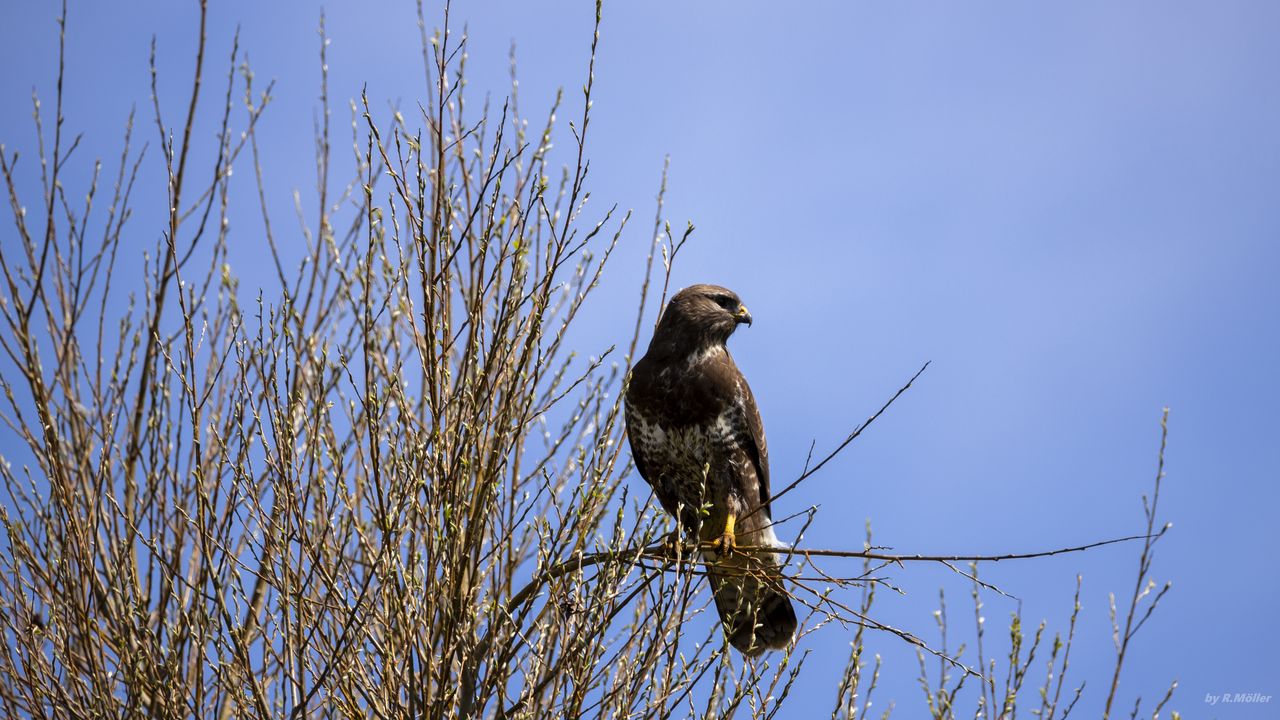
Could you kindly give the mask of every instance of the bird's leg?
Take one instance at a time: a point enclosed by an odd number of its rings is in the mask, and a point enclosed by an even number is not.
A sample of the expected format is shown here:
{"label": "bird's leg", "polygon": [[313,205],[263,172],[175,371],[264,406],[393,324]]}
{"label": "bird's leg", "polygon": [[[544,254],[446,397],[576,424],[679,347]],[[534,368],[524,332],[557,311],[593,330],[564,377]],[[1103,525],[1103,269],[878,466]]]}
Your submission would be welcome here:
{"label": "bird's leg", "polygon": [[721,552],[727,555],[732,553],[736,547],[735,527],[736,517],[734,511],[728,511],[723,533],[717,542]]}

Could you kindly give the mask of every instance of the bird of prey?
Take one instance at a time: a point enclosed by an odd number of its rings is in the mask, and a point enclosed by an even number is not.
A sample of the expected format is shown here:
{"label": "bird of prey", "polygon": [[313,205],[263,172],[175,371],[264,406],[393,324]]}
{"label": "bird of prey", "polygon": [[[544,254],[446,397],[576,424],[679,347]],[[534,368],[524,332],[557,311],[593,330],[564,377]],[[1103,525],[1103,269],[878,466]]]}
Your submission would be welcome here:
{"label": "bird of prey", "polygon": [[782,561],[775,553],[752,551],[746,547],[780,546],[771,525],[768,455],[762,420],[753,394],[725,344],[740,323],[751,324],[751,316],[736,294],[720,286],[701,284],[685,288],[672,297],[659,322],[645,356],[634,365],[625,396],[627,432],[636,466],[666,511],[673,516],[689,538],[700,541],[717,610],[730,643],[748,657],[787,646],[798,626],[795,611],[782,583]]}

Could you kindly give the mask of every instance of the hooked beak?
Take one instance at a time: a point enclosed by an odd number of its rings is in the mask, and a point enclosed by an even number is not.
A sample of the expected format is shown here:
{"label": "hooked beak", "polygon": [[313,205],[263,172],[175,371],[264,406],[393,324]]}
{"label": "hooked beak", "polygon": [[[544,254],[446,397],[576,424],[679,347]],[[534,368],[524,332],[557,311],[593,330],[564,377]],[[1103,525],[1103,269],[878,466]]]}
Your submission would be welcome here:
{"label": "hooked beak", "polygon": [[740,324],[744,323],[751,327],[752,322],[752,318],[748,310],[745,305],[740,305],[736,313],[734,314],[735,322]]}

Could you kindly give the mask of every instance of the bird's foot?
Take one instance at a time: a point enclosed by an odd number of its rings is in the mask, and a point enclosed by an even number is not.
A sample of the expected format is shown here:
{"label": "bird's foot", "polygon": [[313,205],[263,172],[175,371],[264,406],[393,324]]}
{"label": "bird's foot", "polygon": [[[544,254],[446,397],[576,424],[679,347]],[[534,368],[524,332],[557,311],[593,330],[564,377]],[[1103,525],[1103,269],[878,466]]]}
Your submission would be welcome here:
{"label": "bird's foot", "polygon": [[681,535],[677,529],[672,529],[665,537],[661,543],[661,552],[669,558],[678,558],[682,552],[683,546]]}
{"label": "bird's foot", "polygon": [[714,543],[718,551],[724,555],[731,555],[736,549],[736,537],[732,530],[727,530]]}
{"label": "bird's foot", "polygon": [[719,539],[715,541],[719,551],[726,556],[732,554],[736,548],[736,537],[735,532],[736,516],[731,511],[727,516],[723,532]]}

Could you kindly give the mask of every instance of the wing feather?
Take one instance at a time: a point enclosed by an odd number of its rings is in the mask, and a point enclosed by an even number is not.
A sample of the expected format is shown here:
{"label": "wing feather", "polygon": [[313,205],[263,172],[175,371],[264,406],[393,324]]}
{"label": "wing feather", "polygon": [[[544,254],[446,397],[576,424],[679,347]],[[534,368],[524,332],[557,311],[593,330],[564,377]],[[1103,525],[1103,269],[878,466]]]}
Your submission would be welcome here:
{"label": "wing feather", "polygon": [[767,443],[760,411],[757,403],[744,377],[739,373],[742,389],[742,411],[748,432],[746,449],[756,468],[759,483],[760,501],[765,515],[771,517],[770,500],[770,480]]}

